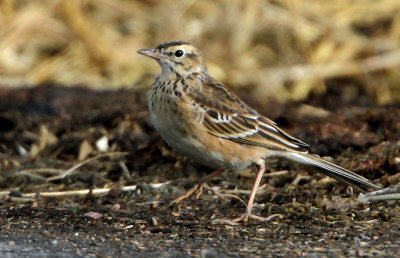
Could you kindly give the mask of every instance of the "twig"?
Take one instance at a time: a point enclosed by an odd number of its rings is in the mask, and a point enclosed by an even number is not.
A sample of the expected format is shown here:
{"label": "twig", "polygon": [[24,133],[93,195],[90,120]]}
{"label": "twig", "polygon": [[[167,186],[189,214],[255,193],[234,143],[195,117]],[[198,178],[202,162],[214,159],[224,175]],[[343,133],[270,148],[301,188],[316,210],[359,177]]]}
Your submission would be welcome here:
{"label": "twig", "polygon": [[92,161],[103,157],[110,156],[123,156],[128,154],[128,152],[110,152],[108,153],[100,154],[100,155],[93,157],[81,162],[74,166],[69,169],[62,174],[57,176],[51,177],[47,179],[48,182],[65,178],[66,176],[78,168]]}
{"label": "twig", "polygon": [[41,174],[54,174],[59,173],[65,170],[61,169],[49,168],[33,168],[31,169],[26,169],[15,172],[14,174],[24,174],[28,173],[29,174],[33,173],[36,174],[36,173]]}
{"label": "twig", "polygon": [[267,177],[282,176],[287,175],[289,172],[289,170],[284,170],[280,171],[277,171],[269,173],[265,173],[263,177]]}
{"label": "twig", "polygon": [[119,164],[121,168],[123,173],[122,174],[126,181],[127,179],[128,183],[132,178],[126,165],[123,161],[120,161]]}
{"label": "twig", "polygon": [[[40,197],[57,197],[72,196],[87,195],[90,191],[92,195],[97,195],[106,194],[112,189],[110,188],[95,188],[97,189],[92,189],[74,190],[70,191],[50,192],[28,193],[23,195],[23,198],[35,197],[39,196]],[[138,185],[133,185],[129,186],[125,186],[120,189],[125,192],[128,191],[132,191],[136,190],[137,186]],[[157,189],[158,189],[170,183],[169,181],[165,182],[166,183],[149,184],[152,188]],[[9,195],[11,193],[8,191],[2,191],[4,192],[0,192],[0,197]]]}
{"label": "twig", "polygon": [[361,196],[361,194],[358,198],[358,201],[365,203],[369,202],[386,201],[396,200],[400,200],[400,193],[396,193],[394,194],[387,194],[371,196]]}
{"label": "twig", "polygon": [[367,196],[371,196],[387,194],[396,193],[400,193],[400,186],[397,186],[393,187],[389,187],[375,191],[365,194]]}
{"label": "twig", "polygon": [[311,176],[298,174],[294,180],[293,180],[291,184],[295,186],[299,184],[301,180],[310,180],[311,178]]}
{"label": "twig", "polygon": [[240,201],[245,205],[246,205],[246,202],[244,200],[237,196],[233,194],[225,193],[219,193],[218,191],[211,187],[206,183],[204,183],[204,187],[208,190],[212,192],[215,195],[221,199],[230,198],[236,199]]}
{"label": "twig", "polygon": [[360,194],[358,198],[358,201],[364,203],[382,201],[400,200],[400,186],[396,186],[394,187],[390,187],[375,191],[370,193],[364,194]]}
{"label": "twig", "polygon": [[46,180],[46,178],[42,176],[26,172],[23,171],[13,175],[14,176],[20,176],[18,177],[24,176],[29,177],[30,180],[34,180],[40,182],[45,182]]}
{"label": "twig", "polygon": [[[248,196],[251,192],[251,190],[243,190],[235,189],[233,190],[221,190],[220,192],[227,194],[248,194]],[[261,186],[257,189],[257,194],[263,193],[265,192],[264,190],[267,186],[267,184],[265,184]]]}

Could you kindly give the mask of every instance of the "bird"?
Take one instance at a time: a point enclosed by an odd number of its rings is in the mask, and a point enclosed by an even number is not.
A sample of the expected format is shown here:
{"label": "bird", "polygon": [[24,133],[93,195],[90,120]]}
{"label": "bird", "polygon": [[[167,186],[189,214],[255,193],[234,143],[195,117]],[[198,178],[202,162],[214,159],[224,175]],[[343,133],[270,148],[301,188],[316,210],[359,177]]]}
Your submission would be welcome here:
{"label": "bird", "polygon": [[[243,215],[230,221],[234,223],[245,222],[250,218],[268,222],[272,217],[265,218],[252,213],[253,204],[261,180],[266,168],[266,160],[272,158],[282,158],[315,169],[324,174],[362,190],[376,190],[382,188],[367,179],[349,170],[327,161],[318,156],[309,152],[309,145],[285,132],[276,123],[249,106],[230,90],[209,74],[204,56],[200,49],[191,43],[180,41],[162,43],[153,49],[140,49],[138,53],[156,60],[162,68],[161,74],[157,77],[147,93],[147,97],[150,116],[156,130],[173,150],[201,164],[218,170],[205,178],[202,183],[226,170],[231,171],[239,171],[255,165],[257,169],[257,175]],[[194,189],[201,190],[204,183]],[[195,191],[183,196],[184,199]]]}

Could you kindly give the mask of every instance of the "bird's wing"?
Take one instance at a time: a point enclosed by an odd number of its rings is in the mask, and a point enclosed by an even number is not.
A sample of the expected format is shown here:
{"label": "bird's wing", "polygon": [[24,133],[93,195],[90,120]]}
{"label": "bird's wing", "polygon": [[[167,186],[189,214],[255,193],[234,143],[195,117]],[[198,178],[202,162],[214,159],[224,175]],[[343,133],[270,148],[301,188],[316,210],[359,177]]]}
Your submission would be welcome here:
{"label": "bird's wing", "polygon": [[358,175],[346,169],[324,160],[317,156],[311,155],[306,152],[309,145],[291,136],[278,127],[277,124],[265,117],[260,115],[254,110],[249,107],[220,83],[214,79],[210,78],[204,81],[202,90],[194,91],[190,93],[192,100],[199,106],[203,108],[205,113],[203,123],[209,133],[217,137],[228,139],[239,143],[263,147],[272,150],[277,150],[276,155],[291,160],[315,169],[329,176],[359,188],[363,190],[368,189],[380,189],[381,187]]}
{"label": "bird's wing", "polygon": [[204,108],[205,112],[203,123],[209,133],[217,137],[228,139],[239,143],[263,147],[275,150],[283,150],[302,151],[306,152],[309,145],[291,136],[278,127],[276,123],[265,117],[259,114],[248,106],[235,95],[227,89],[219,82],[211,77],[207,77],[203,82],[203,87],[199,90],[193,90],[188,94],[196,104]]}

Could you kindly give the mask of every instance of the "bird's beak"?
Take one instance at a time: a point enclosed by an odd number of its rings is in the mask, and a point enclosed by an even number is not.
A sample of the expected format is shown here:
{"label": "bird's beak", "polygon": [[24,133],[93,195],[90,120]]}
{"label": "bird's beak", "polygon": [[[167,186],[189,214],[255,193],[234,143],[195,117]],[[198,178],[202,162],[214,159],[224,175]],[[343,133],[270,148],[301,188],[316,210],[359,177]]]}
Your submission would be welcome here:
{"label": "bird's beak", "polygon": [[157,60],[159,60],[165,57],[162,54],[158,53],[157,53],[156,49],[143,49],[136,51],[140,54],[153,58]]}

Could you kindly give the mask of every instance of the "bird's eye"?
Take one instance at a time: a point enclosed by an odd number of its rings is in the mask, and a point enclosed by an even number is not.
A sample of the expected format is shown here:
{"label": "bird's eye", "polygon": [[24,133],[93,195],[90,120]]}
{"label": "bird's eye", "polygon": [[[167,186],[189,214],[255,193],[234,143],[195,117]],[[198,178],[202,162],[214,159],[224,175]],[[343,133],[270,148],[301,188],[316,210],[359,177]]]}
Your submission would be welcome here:
{"label": "bird's eye", "polygon": [[181,50],[177,50],[175,53],[175,56],[178,57],[182,57],[184,54],[185,53]]}

